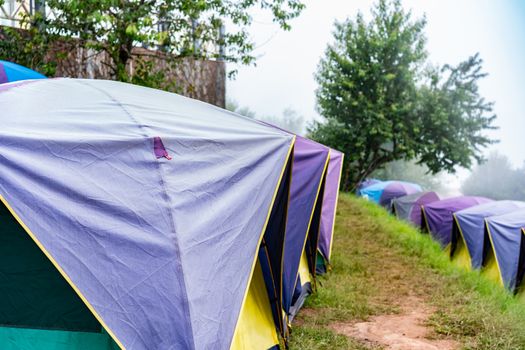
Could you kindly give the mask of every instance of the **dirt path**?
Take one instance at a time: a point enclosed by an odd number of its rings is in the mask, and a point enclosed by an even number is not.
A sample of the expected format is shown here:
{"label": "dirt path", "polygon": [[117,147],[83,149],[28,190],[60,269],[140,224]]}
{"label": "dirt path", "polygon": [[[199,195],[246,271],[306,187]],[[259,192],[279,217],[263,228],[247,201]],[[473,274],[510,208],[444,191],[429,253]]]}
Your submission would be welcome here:
{"label": "dirt path", "polygon": [[492,289],[497,287],[482,279],[479,275],[466,273],[449,265],[447,258],[430,239],[385,213],[378,207],[343,193],[338,207],[335,236],[332,255],[333,266],[331,272],[319,278],[318,292],[312,295],[294,321],[289,350],[432,350],[487,349],[510,350],[525,349],[525,306]]}
{"label": "dirt path", "polygon": [[400,308],[400,313],[375,316],[366,322],[352,323],[346,323],[340,322],[332,324],[332,329],[337,333],[353,338],[370,345],[375,346],[380,346],[386,349],[397,350],[454,350],[459,348],[459,344],[451,340],[429,339],[428,337],[432,335],[432,331],[424,324],[432,314],[434,310],[426,305],[424,301],[417,297],[410,297],[404,301]]}

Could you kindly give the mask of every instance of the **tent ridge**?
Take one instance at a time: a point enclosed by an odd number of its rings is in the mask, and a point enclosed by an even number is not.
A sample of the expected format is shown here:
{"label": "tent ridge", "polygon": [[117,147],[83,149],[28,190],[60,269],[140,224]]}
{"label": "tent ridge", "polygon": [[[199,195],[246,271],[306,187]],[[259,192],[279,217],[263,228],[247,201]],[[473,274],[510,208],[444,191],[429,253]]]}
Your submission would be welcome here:
{"label": "tent ridge", "polygon": [[38,82],[40,80],[21,80],[23,81],[18,81],[10,83],[6,83],[0,84],[0,93],[6,92],[18,87],[25,86],[23,85],[28,85],[32,83]]}
{"label": "tent ridge", "polygon": [[[175,251],[175,258],[177,269],[180,274],[184,288],[181,288],[184,312],[187,316],[185,322],[188,329],[188,341],[192,349],[195,349],[195,342],[187,290],[187,285],[181,258],[181,250],[177,236],[174,218],[172,210],[173,204],[166,187],[166,182],[163,175],[161,167],[161,162],[153,158],[154,167],[157,171],[159,178],[159,184],[162,189],[163,197],[166,203],[167,213],[172,236],[173,247]],[[121,103],[117,100],[107,91],[82,81],[74,80],[77,82],[100,92],[104,94],[118,106],[122,109],[122,110],[137,126],[142,132],[145,139],[146,146],[152,150],[153,150],[153,137],[150,137],[146,131],[146,126],[140,123],[138,119]]]}

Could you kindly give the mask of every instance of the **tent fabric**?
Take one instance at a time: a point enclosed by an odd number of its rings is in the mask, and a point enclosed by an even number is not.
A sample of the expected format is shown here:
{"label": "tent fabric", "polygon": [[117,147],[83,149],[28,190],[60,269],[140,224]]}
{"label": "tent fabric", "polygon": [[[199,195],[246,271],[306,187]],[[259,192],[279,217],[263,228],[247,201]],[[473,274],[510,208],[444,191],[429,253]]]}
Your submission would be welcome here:
{"label": "tent fabric", "polygon": [[287,315],[290,309],[302,253],[305,248],[308,232],[312,223],[314,209],[317,202],[324,200],[319,195],[321,190],[322,182],[329,160],[330,152],[328,148],[317,143],[301,137],[297,137],[294,147],[294,152],[290,193],[290,198],[288,206],[288,216],[286,226],[286,235],[283,274],[283,308]]}
{"label": "tent fabric", "polygon": [[249,292],[244,306],[239,319],[239,325],[231,347],[232,350],[243,349],[269,349],[279,344],[278,334],[276,330],[274,318],[270,307],[270,303],[260,262],[258,261],[255,268]]}
{"label": "tent fabric", "polygon": [[448,246],[451,242],[453,223],[453,213],[468,208],[492,201],[490,199],[482,197],[470,196],[460,196],[458,197],[448,198],[425,205],[422,206],[423,218],[424,223],[423,228],[427,230],[436,241],[444,248]]}
{"label": "tent fabric", "polygon": [[490,217],[486,219],[487,230],[500,274],[502,284],[511,291],[515,291],[520,285],[523,279],[525,252],[523,239],[525,232],[525,209],[521,209],[504,215]]}
{"label": "tent fabric", "polygon": [[78,350],[118,350],[119,348],[107,334],[102,333],[80,332],[23,328],[17,327],[0,327],[0,341],[2,345],[2,350],[69,350],[73,349]]}
{"label": "tent fabric", "polygon": [[331,254],[337,205],[343,165],[344,154],[331,148],[324,189],[321,214],[319,242],[318,250],[326,262],[329,263]]}
{"label": "tent fabric", "polygon": [[[212,106],[170,93],[116,82],[97,80],[49,79],[1,90],[0,95],[2,110],[0,117],[0,199],[70,284],[102,325],[121,346],[130,349],[226,349],[230,347],[249,285],[263,233],[295,139],[293,136]],[[160,137],[172,160],[154,155],[154,137]]]}
{"label": "tent fabric", "polygon": [[356,191],[357,194],[359,194],[360,190],[378,183],[382,182],[383,181],[374,178],[370,178],[362,181],[358,184]]}
{"label": "tent fabric", "polygon": [[[21,225],[16,221],[5,206],[0,203],[0,277],[2,275],[0,305],[0,326],[14,326],[30,328],[51,329],[68,331],[101,332],[101,326],[74,291],[62,277],[53,265],[25,232]],[[0,344],[4,343],[0,339]]]}
{"label": "tent fabric", "polygon": [[421,206],[426,205],[439,200],[439,196],[436,192],[431,191],[427,192],[422,192],[416,193],[409,195],[396,198],[392,201],[392,209],[397,218],[408,221],[412,223],[418,227],[421,227],[422,221]]}
{"label": "tent fabric", "polygon": [[[315,287],[317,263],[317,249],[319,240],[322,205],[322,201],[317,201],[314,210],[312,218],[312,222],[309,228],[306,244],[301,259],[299,269],[299,275],[295,283],[294,296],[290,313],[290,319],[293,319],[302,306],[306,298],[312,291],[313,285]],[[322,199],[325,186],[322,185],[319,195]],[[326,182],[326,176],[324,176],[322,180],[323,184]],[[308,284],[304,284],[306,280]],[[296,298],[299,294],[300,298]]]}
{"label": "tent fabric", "polygon": [[312,292],[312,284],[313,282],[305,250],[302,255],[299,269],[299,273],[297,277],[296,286],[294,293],[293,299],[293,303],[290,309],[290,321],[292,321],[298,313],[304,304],[307,298]]}
{"label": "tent fabric", "polygon": [[8,61],[0,60],[0,84],[11,82],[27,80],[36,79],[47,79],[44,75],[25,67]]}
{"label": "tent fabric", "polygon": [[[316,275],[317,257],[320,235],[320,226],[322,210],[322,201],[318,200],[315,205],[312,217],[312,221],[308,231],[307,242],[306,240],[305,251],[307,260],[310,273],[312,277],[313,282],[315,282]],[[324,197],[324,192],[326,180],[326,173],[325,173],[322,180],[322,184],[320,190],[319,195],[320,199]]]}
{"label": "tent fabric", "polygon": [[376,203],[386,207],[390,208],[391,202],[394,198],[396,198],[415,193],[421,192],[423,190],[419,185],[407,182],[399,181],[383,181],[385,182],[380,182],[362,189],[359,192],[360,195],[368,198]]}
{"label": "tent fabric", "polygon": [[292,157],[289,157],[285,172],[282,177],[282,180],[269,219],[258,254],[263,276],[267,290],[267,293],[271,296],[270,300],[271,304],[270,306],[274,318],[275,326],[284,337],[285,329],[282,312],[283,307],[282,302],[282,287],[284,256],[284,249],[288,206],[290,189]]}
{"label": "tent fabric", "polygon": [[480,269],[483,265],[484,247],[491,243],[485,240],[485,218],[489,217],[502,215],[525,208],[525,202],[505,200],[485,203],[459,211],[454,214],[454,228],[452,232],[452,242],[451,257],[460,256],[463,248],[468,258],[468,264],[474,269]]}

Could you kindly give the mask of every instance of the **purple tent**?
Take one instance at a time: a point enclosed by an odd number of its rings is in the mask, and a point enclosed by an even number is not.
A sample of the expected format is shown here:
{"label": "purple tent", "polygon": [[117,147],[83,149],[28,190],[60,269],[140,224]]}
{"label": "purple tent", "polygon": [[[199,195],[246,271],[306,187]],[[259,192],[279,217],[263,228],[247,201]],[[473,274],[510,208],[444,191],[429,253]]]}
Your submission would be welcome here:
{"label": "purple tent", "polygon": [[[207,104],[162,91],[105,80],[45,79],[21,85],[8,83],[0,87],[0,271],[0,283],[0,344],[26,349],[24,335],[38,333],[42,344],[33,339],[32,349],[63,349],[74,336],[81,345],[88,336],[100,345],[85,346],[81,349],[110,349],[108,337],[125,349],[208,349],[271,348],[280,344],[269,302],[278,302],[280,298],[268,295],[265,281],[272,280],[279,287],[294,136]],[[50,289],[47,276],[51,276],[57,288]],[[18,246],[5,243],[8,236]],[[268,266],[278,270],[268,276]]]}
{"label": "purple tent", "polygon": [[440,243],[443,248],[448,247],[451,242],[453,223],[453,214],[458,211],[481,204],[492,201],[489,199],[484,197],[466,196],[459,196],[438,201],[422,206],[423,214],[424,228],[431,234],[434,239]]}
{"label": "purple tent", "polygon": [[[293,298],[302,254],[306,253],[310,271],[315,268],[315,260],[317,243],[319,235],[319,220],[321,212],[315,209],[323,204],[324,180],[329,159],[331,154],[328,148],[313,141],[297,136],[294,148],[294,157],[292,169],[292,177],[286,229],[283,275],[283,290],[282,295],[284,312],[288,315],[293,302]],[[315,247],[312,252],[310,247]]]}
{"label": "purple tent", "polygon": [[[317,271],[324,272],[327,264],[322,255],[321,249],[329,254],[332,240],[333,226],[335,215],[343,155],[341,152],[330,149],[330,158],[324,180],[324,184],[319,195],[321,200],[317,200],[313,215],[304,252],[299,267],[296,285],[293,295],[292,306],[290,310],[290,320],[292,320],[303,304],[306,298],[311,292],[311,282],[315,282],[316,275]],[[323,261],[319,265],[319,259]]]}
{"label": "purple tent", "polygon": [[435,192],[421,192],[397,198],[392,201],[392,209],[397,218],[402,219],[408,221],[412,223],[418,227],[421,227],[422,223],[421,208],[423,206],[439,200],[439,195]]}
{"label": "purple tent", "polygon": [[342,167],[343,167],[344,154],[338,151],[331,149],[324,194],[323,199],[319,243],[318,250],[325,262],[325,264],[330,262],[330,258],[331,254],[336,211],[341,178]]}

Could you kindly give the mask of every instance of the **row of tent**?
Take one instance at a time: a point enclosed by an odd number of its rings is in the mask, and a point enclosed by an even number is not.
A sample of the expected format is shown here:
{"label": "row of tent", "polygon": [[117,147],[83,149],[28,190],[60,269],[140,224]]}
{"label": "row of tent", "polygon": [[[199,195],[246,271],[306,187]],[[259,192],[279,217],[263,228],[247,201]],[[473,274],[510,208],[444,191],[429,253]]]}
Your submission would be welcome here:
{"label": "row of tent", "polygon": [[400,219],[408,221],[433,237],[457,264],[469,269],[478,270],[513,293],[524,295],[525,257],[525,202],[505,200],[495,201],[485,197],[463,196],[441,199],[437,193],[422,191],[421,187],[415,184],[397,181],[382,181],[371,179],[359,185],[358,194],[368,198],[385,207]]}
{"label": "row of tent", "polygon": [[0,327],[1,349],[276,349],[288,341],[291,323],[308,294],[315,290],[316,276],[329,268],[343,153],[267,124],[201,102],[170,93],[112,81],[65,79],[20,80],[0,85]]}

